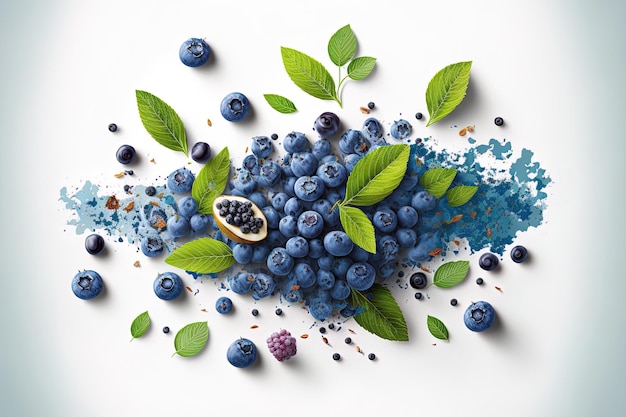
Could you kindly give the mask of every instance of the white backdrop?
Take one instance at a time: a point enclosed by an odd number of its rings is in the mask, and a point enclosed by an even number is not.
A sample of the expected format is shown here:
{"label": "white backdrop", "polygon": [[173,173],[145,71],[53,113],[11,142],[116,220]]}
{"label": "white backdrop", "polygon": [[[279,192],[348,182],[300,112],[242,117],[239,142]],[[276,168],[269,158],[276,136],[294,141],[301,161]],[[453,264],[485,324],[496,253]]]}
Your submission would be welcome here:
{"label": "white backdrop", "polygon": [[[623,272],[618,268],[624,222],[620,209],[623,98],[624,32],[619,28],[625,7],[605,0],[591,7],[578,2],[536,1],[420,2],[399,6],[369,0],[336,2],[323,0],[306,6],[294,2],[102,1],[33,1],[2,3],[1,21],[3,127],[2,180],[5,191],[2,256],[4,288],[0,296],[3,319],[0,358],[0,408],[6,416],[216,415],[220,413],[270,415],[282,412],[306,415],[361,413],[508,416],[573,416],[612,415],[623,407],[624,343]],[[253,135],[307,130],[321,111],[336,111],[346,126],[360,126],[363,119],[358,107],[373,100],[383,121],[426,110],[424,91],[431,76],[445,64],[472,59],[472,86],[466,102],[444,121],[419,131],[454,149],[459,139],[451,125],[476,124],[475,139],[485,143],[492,137],[506,137],[517,151],[529,148],[553,179],[544,224],[517,237],[533,254],[533,262],[523,268],[504,267],[505,292],[488,295],[500,314],[501,328],[491,336],[467,332],[459,318],[463,308],[449,307],[450,293],[431,291],[429,303],[416,303],[409,290],[397,294],[408,321],[412,342],[396,343],[378,339],[351,323],[358,344],[379,357],[372,363],[342,344],[345,333],[331,336],[332,348],[323,345],[306,312],[290,307],[283,318],[272,313],[279,300],[267,299],[255,304],[263,313],[259,329],[250,330],[252,299],[236,297],[236,314],[222,318],[212,308],[220,289],[214,282],[186,282],[203,290],[174,304],[162,303],[149,290],[154,276],[166,267],[161,261],[142,260],[142,268],[129,267],[138,257],[135,248],[109,241],[108,256],[93,258],[83,250],[84,237],[65,225],[68,215],[58,200],[60,188],[93,180],[118,193],[123,185],[111,175],[120,169],[113,155],[119,144],[130,142],[158,163],[141,165],[133,181],[152,181],[190,161],[152,142],[137,116],[134,90],[145,89],[165,99],[182,117],[191,141],[208,140],[216,151],[227,145],[237,161]],[[359,41],[359,54],[378,57],[376,70],[367,81],[346,83],[343,108],[306,96],[291,83],[282,66],[279,46],[289,46],[326,61],[326,43],[333,31],[350,23]],[[173,336],[159,331],[164,324],[176,329],[191,321],[209,321],[210,337],[206,349],[195,358],[171,358]],[[281,327],[289,327],[294,334],[311,333],[309,340],[299,339],[298,358],[280,365],[263,349],[264,336]],[[107,297],[89,304],[75,298],[68,287],[72,276],[82,268],[94,268],[107,277]],[[239,126],[222,121],[217,110],[222,97],[230,91],[245,91],[255,108],[250,121]],[[240,336],[252,338],[261,348],[261,364],[250,370],[235,369],[225,361],[225,347]],[[177,55],[181,42],[190,37],[204,37],[215,51],[209,67],[195,71],[180,64]],[[262,93],[281,93],[297,102],[299,113],[281,116],[264,103]],[[450,343],[436,343],[425,328],[426,313],[443,318],[453,335]],[[150,310],[154,326],[143,338],[128,343],[130,321],[143,310]],[[485,296],[485,290],[467,281],[456,293],[465,301]],[[110,121],[122,127],[115,136],[105,129]],[[493,125],[494,115],[506,117],[504,129]],[[337,364],[329,358],[336,350],[345,358]]]}

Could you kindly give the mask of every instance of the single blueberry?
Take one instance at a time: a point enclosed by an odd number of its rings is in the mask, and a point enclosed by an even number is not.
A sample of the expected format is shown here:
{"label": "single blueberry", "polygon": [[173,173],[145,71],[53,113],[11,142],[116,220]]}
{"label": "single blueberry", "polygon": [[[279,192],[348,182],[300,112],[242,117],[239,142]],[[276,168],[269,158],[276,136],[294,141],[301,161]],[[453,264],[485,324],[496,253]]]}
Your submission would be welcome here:
{"label": "single blueberry", "polygon": [[315,156],[318,161],[323,162],[324,158],[331,158],[332,161],[338,159],[333,155],[331,155],[332,149],[330,142],[326,139],[320,139],[314,143],[311,149],[311,153]]}
{"label": "single blueberry", "polygon": [[322,256],[324,255],[325,251],[322,240],[318,238],[312,238],[314,239],[309,239],[309,257],[313,259],[318,259]]}
{"label": "single blueberry", "polygon": [[233,183],[234,188],[245,196],[250,195],[255,190],[257,185],[257,181],[253,175],[249,171],[245,170],[241,170],[237,175]]}
{"label": "single blueberry", "polygon": [[284,209],[286,203],[289,198],[289,197],[286,193],[282,192],[278,192],[272,196],[271,203],[274,209],[281,211]]}
{"label": "single blueberry", "polygon": [[376,271],[372,265],[366,262],[356,262],[349,268],[346,275],[346,279],[349,285],[356,290],[364,291],[370,288],[374,283],[376,275]]}
{"label": "single blueberry", "polygon": [[402,228],[413,228],[418,222],[419,216],[416,209],[411,206],[407,205],[399,208],[396,213],[398,221],[399,226]]}
{"label": "single blueberry", "polygon": [[195,177],[193,173],[189,169],[182,167],[170,173],[167,178],[167,185],[170,190],[174,193],[186,193],[191,191]]}
{"label": "single blueberry", "polygon": [[333,135],[339,130],[339,126],[340,122],[339,117],[335,113],[329,112],[324,112],[315,120],[313,128],[318,134],[320,138],[324,139],[329,137]]}
{"label": "single blueberry", "polygon": [[326,290],[330,290],[334,286],[335,282],[335,277],[333,273],[327,270],[319,269],[316,274],[317,278],[316,280],[317,284],[317,287]]}
{"label": "single blueberry", "polygon": [[405,248],[410,248],[415,247],[418,241],[417,234],[414,229],[406,228],[400,228],[396,230],[395,236],[398,243],[400,247]]}
{"label": "single blueberry", "polygon": [[328,253],[334,256],[347,256],[353,249],[354,245],[352,241],[345,232],[337,230],[326,233],[324,237],[324,246]]}
{"label": "single blueberry", "polygon": [[396,228],[398,223],[398,219],[396,214],[391,208],[387,207],[382,207],[374,213],[372,220],[373,225],[378,232],[387,233],[392,233]]}
{"label": "single blueberry", "polygon": [[394,122],[391,127],[390,132],[391,136],[395,139],[399,140],[403,140],[410,136],[412,128],[411,124],[407,120],[401,119]]}
{"label": "single blueberry", "polygon": [[409,279],[409,283],[412,288],[418,289],[422,289],[426,288],[427,284],[428,284],[427,277],[423,272],[414,272]]}
{"label": "single blueberry", "polygon": [[288,275],[291,271],[294,265],[294,258],[288,253],[286,249],[281,247],[273,248],[267,258],[267,266],[270,271],[274,274],[280,276],[284,276]]}
{"label": "single blueberry", "polygon": [[114,123],[110,123],[108,126],[108,130],[111,132],[116,132],[118,130],[118,126]]}
{"label": "single blueberry", "polygon": [[495,125],[498,126],[502,126],[504,123],[504,121],[502,117],[496,117],[494,120]]}
{"label": "single blueberry", "polygon": [[336,361],[340,360],[341,357],[339,353],[333,353],[332,358]]}
{"label": "single blueberry", "polygon": [[275,288],[275,282],[272,276],[262,272],[258,272],[255,276],[252,286],[252,295],[253,299],[258,300],[262,298],[270,296],[274,292]]}
{"label": "single blueberry", "polygon": [[136,155],[135,148],[130,145],[125,144],[119,147],[116,153],[116,158],[119,163],[123,164],[127,164],[131,163],[134,159]]}
{"label": "single blueberry", "polygon": [[97,234],[91,234],[86,237],[85,242],[85,248],[88,253],[92,255],[97,255],[103,252],[105,247],[105,243],[104,239],[101,235]]}
{"label": "single blueberry", "polygon": [[375,107],[375,103],[373,102],[369,102],[367,106],[370,110],[374,109]]}
{"label": "single blueberry", "polygon": [[257,175],[257,182],[259,186],[266,187],[270,187],[274,185],[279,181],[282,170],[280,166],[276,162],[272,161],[266,161],[261,165],[259,175]]}
{"label": "single blueberry", "polygon": [[346,300],[350,296],[351,292],[350,287],[346,281],[342,279],[337,279],[334,284],[330,291],[331,297],[336,300]]}
{"label": "single blueberry", "polygon": [[165,333],[166,334],[170,332],[170,328],[168,326],[164,326],[162,330],[164,334]]}
{"label": "single blueberry", "polygon": [[238,122],[244,119],[250,111],[250,105],[248,99],[244,94],[238,92],[234,92],[227,95],[222,101],[220,107],[221,114],[227,121],[234,122]]}
{"label": "single blueberry", "polygon": [[320,177],[327,187],[337,187],[341,186],[346,182],[348,174],[344,166],[335,160],[331,162],[326,162],[320,165],[319,166],[316,173],[318,177]]}
{"label": "single blueberry", "polygon": [[308,150],[309,144],[307,137],[303,133],[294,131],[287,134],[283,141],[283,147],[287,153],[291,153],[300,152],[304,152]]}
{"label": "single blueberry", "polygon": [[479,266],[483,269],[487,271],[491,271],[497,268],[499,261],[498,257],[494,254],[490,252],[487,252],[480,256],[479,261]]}
{"label": "single blueberry", "polygon": [[183,288],[183,281],[176,273],[170,272],[165,272],[158,275],[155,280],[153,286],[154,291],[158,298],[169,301],[178,298],[182,294]]}
{"label": "single blueberry", "polygon": [[228,347],[226,355],[228,362],[232,365],[238,368],[245,368],[250,366],[257,360],[257,349],[255,344],[251,340],[244,338],[240,338],[234,342]]}
{"label": "single blueberry", "polygon": [[456,306],[458,304],[458,300],[454,298],[450,300],[450,304],[453,306]]}
{"label": "single blueberry", "polygon": [[210,221],[209,216],[201,213],[197,213],[192,215],[189,221],[192,233],[204,233],[208,228]]}
{"label": "single blueberry", "polygon": [[294,216],[287,215],[282,218],[279,222],[279,230],[282,235],[286,238],[290,238],[296,236],[298,232],[298,225],[297,220]]}
{"label": "single blueberry", "polygon": [[141,238],[140,248],[143,254],[148,257],[154,257],[158,256],[164,252],[165,248],[162,238],[157,234],[150,234],[145,236]]}
{"label": "single blueberry", "polygon": [[96,271],[90,270],[85,270],[77,273],[74,277],[71,284],[72,292],[79,298],[85,300],[89,300],[94,298],[100,294],[103,288],[103,281],[100,275]]}
{"label": "single blueberry", "polygon": [[308,256],[309,250],[309,246],[308,242],[304,237],[300,236],[295,236],[287,240],[285,247],[287,251],[292,257],[297,258],[303,258]]}
{"label": "single blueberry", "polygon": [[376,118],[370,117],[363,122],[362,132],[366,139],[368,139],[371,141],[376,141],[382,137],[382,126],[380,122]]}
{"label": "single blueberry", "polygon": [[517,263],[521,263],[525,261],[528,256],[528,252],[527,250],[524,246],[518,245],[511,249],[510,256],[513,261]]}
{"label": "single blueberry", "polygon": [[314,202],[311,208],[315,211],[321,215],[324,221],[324,225],[331,228],[334,228],[339,225],[340,221],[339,213],[339,209],[333,208],[332,204],[328,200],[324,199],[319,199]]}
{"label": "single blueberry", "polygon": [[300,287],[304,289],[311,288],[316,282],[317,278],[316,273],[312,267],[308,263],[304,262],[300,262],[295,265],[293,271],[297,283]]}
{"label": "single blueberry", "polygon": [[217,312],[221,314],[227,314],[231,312],[233,307],[233,304],[231,299],[227,297],[223,296],[219,297],[216,301],[215,307]]}
{"label": "single blueberry", "polygon": [[483,278],[480,278],[480,277],[476,279],[476,284],[478,285],[482,285],[484,282]]}
{"label": "single blueberry", "polygon": [[238,264],[246,264],[251,262],[254,250],[252,245],[240,243],[238,243],[232,248],[232,253],[233,257]]}
{"label": "single blueberry", "polygon": [[332,305],[328,302],[322,301],[313,301],[309,306],[309,311],[312,316],[317,320],[324,320],[332,315],[332,311],[333,309]]}
{"label": "single blueberry", "polygon": [[152,196],[156,195],[156,188],[153,186],[147,186],[145,189],[145,194],[148,196]]}
{"label": "single blueberry", "polygon": [[179,215],[175,215],[168,218],[167,223],[167,230],[172,238],[178,238],[183,237],[189,234],[191,230],[191,227],[188,219]]}
{"label": "single blueberry", "polygon": [[252,288],[252,285],[256,277],[255,273],[251,273],[242,271],[234,275],[228,277],[228,283],[230,288],[234,293],[239,294],[246,294],[250,292]]}
{"label": "single blueberry", "polygon": [[322,216],[317,212],[312,210],[308,210],[300,214],[297,219],[297,230],[300,234],[302,236],[307,239],[313,239],[318,237],[322,232],[324,228],[325,223]]}
{"label": "single blueberry", "polygon": [[198,202],[191,196],[186,196],[182,198],[177,202],[178,214],[183,217],[190,219],[197,212],[198,208]]}
{"label": "single blueberry", "polygon": [[412,200],[411,205],[417,212],[422,213],[427,212],[434,209],[437,203],[437,199],[431,194],[426,191],[420,191],[414,195]]}
{"label": "single blueberry", "polygon": [[320,177],[316,176],[302,176],[297,179],[295,184],[294,189],[296,196],[302,200],[307,202],[311,202],[316,200],[322,197],[325,191],[325,187],[324,183]]}
{"label": "single blueberry", "polygon": [[467,328],[475,332],[481,332],[490,328],[495,320],[496,314],[494,309],[490,303],[483,301],[477,301],[479,302],[472,303],[466,310],[464,314],[464,322]]}
{"label": "single blueberry", "polygon": [[191,157],[194,161],[198,163],[203,164],[207,163],[211,157],[212,152],[211,151],[210,145],[205,142],[198,142],[193,145],[191,152]]}
{"label": "single blueberry", "polygon": [[211,55],[211,51],[209,46],[203,39],[191,38],[182,43],[179,49],[179,57],[182,63],[190,67],[198,67],[207,63]]}
{"label": "single blueberry", "polygon": [[298,152],[293,154],[290,164],[291,169],[293,173],[296,177],[309,176],[314,175],[318,167],[319,162],[313,154],[309,152]]}
{"label": "single blueberry", "polygon": [[273,144],[267,136],[256,136],[252,138],[251,150],[256,157],[263,159],[269,157],[273,150],[274,149]]}
{"label": "single blueberry", "polygon": [[421,112],[417,112],[415,115],[415,117],[417,120],[421,120],[423,118],[423,114]]}

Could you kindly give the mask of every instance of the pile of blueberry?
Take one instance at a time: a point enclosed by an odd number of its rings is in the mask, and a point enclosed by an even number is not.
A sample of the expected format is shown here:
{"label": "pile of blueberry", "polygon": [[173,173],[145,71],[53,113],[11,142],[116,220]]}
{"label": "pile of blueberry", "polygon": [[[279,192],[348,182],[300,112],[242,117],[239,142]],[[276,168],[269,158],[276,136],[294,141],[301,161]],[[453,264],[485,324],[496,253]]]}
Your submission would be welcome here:
{"label": "pile of blueberry", "polygon": [[255,217],[252,208],[252,203],[248,202],[243,202],[236,200],[223,199],[216,203],[216,208],[219,210],[218,215],[224,219],[228,224],[239,227],[242,233],[246,234],[251,233],[258,233],[264,222],[262,218]]}

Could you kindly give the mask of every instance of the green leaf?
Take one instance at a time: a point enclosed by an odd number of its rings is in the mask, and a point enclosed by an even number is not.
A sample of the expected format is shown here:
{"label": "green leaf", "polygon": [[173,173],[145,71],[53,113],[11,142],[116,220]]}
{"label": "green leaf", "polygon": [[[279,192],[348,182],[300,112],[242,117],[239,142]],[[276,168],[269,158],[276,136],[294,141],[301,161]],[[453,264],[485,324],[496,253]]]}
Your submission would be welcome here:
{"label": "green leaf", "polygon": [[467,203],[474,195],[477,192],[478,188],[477,186],[471,186],[461,185],[450,188],[447,192],[448,205],[451,207],[457,207]]}
{"label": "green leaf", "polygon": [[174,340],[175,352],[172,356],[177,354],[184,357],[189,357],[194,356],[200,352],[205,346],[208,340],[209,335],[208,332],[208,322],[196,322],[187,325],[180,329],[177,333]]}
{"label": "green leaf", "polygon": [[368,292],[372,293],[371,300],[361,292],[351,289],[351,301],[353,306],[364,309],[353,317],[357,323],[366,330],[384,339],[396,341],[407,341],[409,340],[406,322],[402,312],[389,289],[379,284],[374,284]]}
{"label": "green leaf", "polygon": [[145,334],[149,327],[151,322],[150,317],[147,310],[136,317],[133,321],[131,325],[131,334],[133,339],[138,338]]}
{"label": "green leaf", "polygon": [[359,246],[370,253],[376,253],[376,241],[374,228],[372,223],[365,213],[358,208],[339,205],[338,207],[340,216],[340,220],[344,230],[353,243]]}
{"label": "green leaf", "polygon": [[349,62],[355,55],[357,47],[357,42],[356,37],[349,25],[346,25],[333,34],[328,43],[328,53],[331,60],[334,64],[340,67]]}
{"label": "green leaf", "polygon": [[140,118],[145,128],[148,132],[157,142],[166,147],[175,151],[182,151],[186,156],[188,152],[186,135],[183,123],[177,113],[166,103],[159,98],[146,91],[136,90],[136,97]]}
{"label": "green leaf", "polygon": [[401,181],[407,168],[407,164],[410,152],[410,146],[402,144],[379,147],[370,152],[358,161],[348,178],[346,186],[346,194],[342,205],[368,206],[379,202],[392,193]]}
{"label": "green leaf", "polygon": [[184,270],[201,274],[216,273],[225,270],[235,263],[231,248],[221,241],[210,238],[199,238],[186,243],[172,252],[165,260],[167,264]]}
{"label": "green leaf", "polygon": [[437,198],[441,197],[445,194],[455,177],[457,171],[453,168],[443,168],[439,167],[427,170],[420,178],[420,184],[431,194]]}
{"label": "green leaf", "polygon": [[212,214],[212,205],[215,198],[221,194],[224,190],[229,178],[230,168],[230,162],[229,151],[226,146],[222,151],[205,164],[196,177],[193,183],[191,192],[192,196],[198,203],[198,212],[204,214]]}
{"label": "green leaf", "polygon": [[275,94],[264,94],[264,97],[270,106],[277,111],[284,114],[288,114],[293,113],[297,111],[297,109],[294,103],[286,97]]}
{"label": "green leaf", "polygon": [[458,261],[450,261],[439,266],[435,272],[433,279],[433,284],[438,287],[443,288],[450,288],[462,282],[465,278],[469,270],[469,261],[463,260]]}
{"label": "green leaf", "polygon": [[437,318],[432,316],[428,315],[427,320],[427,325],[428,329],[433,336],[438,339],[443,340],[449,340],[449,334],[448,330],[443,322]]}
{"label": "green leaf", "polygon": [[426,127],[442,119],[450,113],[461,103],[465,96],[469,81],[470,73],[472,62],[468,61],[449,65],[436,73],[429,83],[426,92],[426,102],[430,117]]}
{"label": "green leaf", "polygon": [[376,58],[370,57],[358,57],[353,60],[349,64],[347,69],[349,77],[354,80],[361,80],[367,77],[371,73],[375,66]]}
{"label": "green leaf", "polygon": [[281,53],[284,66],[289,76],[294,83],[306,93],[320,99],[339,101],[336,95],[335,87],[335,83],[332,77],[323,65],[313,58],[303,53],[293,49],[285,47],[281,47]]}

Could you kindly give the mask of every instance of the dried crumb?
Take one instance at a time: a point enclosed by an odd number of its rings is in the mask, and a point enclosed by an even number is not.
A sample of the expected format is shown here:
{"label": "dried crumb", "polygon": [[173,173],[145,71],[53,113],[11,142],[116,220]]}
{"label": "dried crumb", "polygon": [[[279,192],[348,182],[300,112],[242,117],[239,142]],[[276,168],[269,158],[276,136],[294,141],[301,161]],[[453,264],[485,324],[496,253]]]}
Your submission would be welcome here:
{"label": "dried crumb", "polygon": [[108,209],[115,210],[119,209],[120,206],[119,201],[116,197],[117,196],[111,195],[107,200],[105,204],[105,207]]}
{"label": "dried crumb", "polygon": [[190,292],[193,292],[192,288],[191,288],[188,286],[184,287]]}
{"label": "dried crumb", "polygon": [[470,133],[474,131],[475,126],[467,126],[466,128],[469,133],[470,131]]}
{"label": "dried crumb", "polygon": [[433,342],[432,346],[436,346],[438,344],[434,343]]}
{"label": "dried crumb", "polygon": [[134,267],[140,267],[141,265],[139,260],[136,260],[133,264]]}
{"label": "dried crumb", "polygon": [[498,291],[502,292],[502,289],[500,287],[496,286],[495,285],[495,289]]}
{"label": "dried crumb", "polygon": [[322,337],[321,336],[322,340],[325,344],[330,346],[330,344],[327,338],[323,336]]}
{"label": "dried crumb", "polygon": [[300,337],[300,338],[305,339],[306,339],[310,336],[307,334],[302,334]]}
{"label": "dried crumb", "polygon": [[210,127],[212,127],[212,122],[208,117],[207,119],[207,125]]}
{"label": "dried crumb", "polygon": [[353,334],[355,334],[357,333],[353,330],[349,328],[348,327],[348,331]]}
{"label": "dried crumb", "polygon": [[123,209],[128,213],[130,213],[134,208],[134,201],[132,201]]}
{"label": "dried crumb", "polygon": [[362,106],[361,105],[360,110],[363,114],[370,114],[370,109],[366,107]]}
{"label": "dried crumb", "polygon": [[152,163],[156,163],[154,158],[150,159],[150,162]]}
{"label": "dried crumb", "polygon": [[206,312],[207,312],[206,308],[203,308],[199,311]]}
{"label": "dried crumb", "polygon": [[459,131],[459,136],[465,136],[467,132],[467,128],[464,128]]}
{"label": "dried crumb", "polygon": [[259,326],[255,324],[250,326],[251,329],[255,329],[259,327]]}
{"label": "dried crumb", "polygon": [[117,178],[122,178],[126,175],[125,174],[124,172],[119,172],[121,173],[117,173],[113,175]]}
{"label": "dried crumb", "polygon": [[358,345],[357,346],[356,344],[355,349],[358,353],[364,354],[364,353]]}

